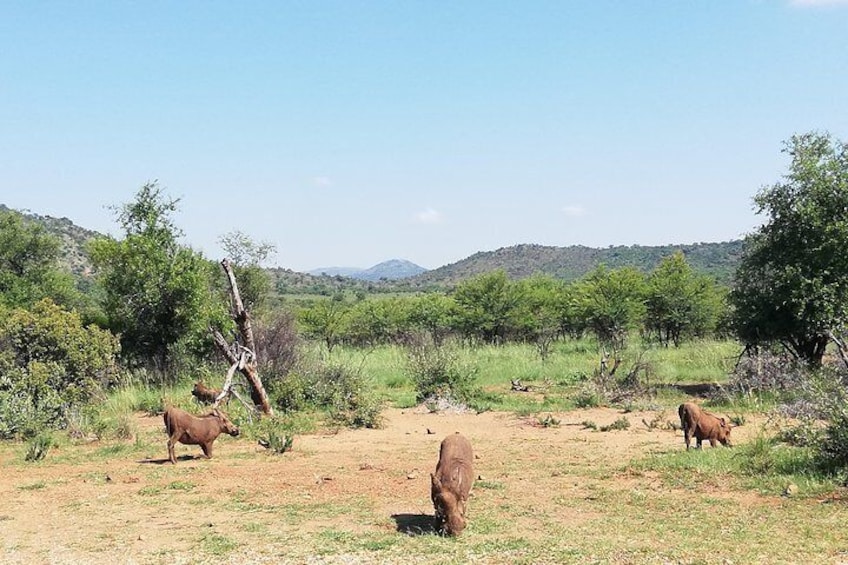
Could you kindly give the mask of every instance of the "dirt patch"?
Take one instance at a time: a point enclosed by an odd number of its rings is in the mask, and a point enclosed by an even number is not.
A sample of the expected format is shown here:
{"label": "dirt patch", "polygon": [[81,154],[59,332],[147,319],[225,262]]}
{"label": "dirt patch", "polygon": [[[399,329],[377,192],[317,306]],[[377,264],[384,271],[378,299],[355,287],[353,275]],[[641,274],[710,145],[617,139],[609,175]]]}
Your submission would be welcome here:
{"label": "dirt patch", "polygon": [[[298,436],[291,452],[278,456],[246,440],[222,437],[216,444],[215,459],[203,460],[196,446],[177,446],[178,465],[164,463],[167,455],[161,417],[138,416],[139,438],[122,444],[93,443],[54,450],[44,463],[23,464],[23,445],[0,448],[0,550],[3,563],[32,563],[327,562],[364,562],[361,556],[348,560],[332,552],[333,543],[347,548],[350,539],[366,548],[397,547],[409,563],[419,546],[405,547],[397,538],[431,537],[432,506],[429,499],[429,474],[435,467],[442,438],[459,430],[473,442],[478,479],[470,504],[469,544],[506,536],[519,550],[556,531],[582,528],[606,512],[599,503],[617,497],[668,490],[656,476],[628,476],[622,464],[648,453],[684,449],[680,431],[648,428],[657,413],[594,409],[555,414],[559,426],[541,427],[538,420],[498,412],[435,414],[412,410],[387,410],[384,428]],[[632,424],[627,431],[597,432],[583,426],[587,421],[606,426],[623,417]],[[713,495],[729,497],[743,504],[759,504],[762,496],[726,492]],[[743,442],[758,429],[754,421],[734,432],[736,442]]]}

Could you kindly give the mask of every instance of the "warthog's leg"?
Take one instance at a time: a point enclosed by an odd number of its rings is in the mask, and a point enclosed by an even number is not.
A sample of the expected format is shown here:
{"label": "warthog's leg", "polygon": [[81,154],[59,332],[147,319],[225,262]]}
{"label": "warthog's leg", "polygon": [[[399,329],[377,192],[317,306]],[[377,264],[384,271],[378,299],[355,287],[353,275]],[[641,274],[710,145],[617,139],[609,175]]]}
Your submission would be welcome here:
{"label": "warthog's leg", "polygon": [[207,443],[202,443],[200,446],[206,458],[211,458],[212,456],[212,442],[205,442]]}
{"label": "warthog's leg", "polygon": [[176,460],[175,455],[174,448],[176,441],[176,437],[170,435],[167,442],[168,456],[169,460],[172,464],[176,464]]}

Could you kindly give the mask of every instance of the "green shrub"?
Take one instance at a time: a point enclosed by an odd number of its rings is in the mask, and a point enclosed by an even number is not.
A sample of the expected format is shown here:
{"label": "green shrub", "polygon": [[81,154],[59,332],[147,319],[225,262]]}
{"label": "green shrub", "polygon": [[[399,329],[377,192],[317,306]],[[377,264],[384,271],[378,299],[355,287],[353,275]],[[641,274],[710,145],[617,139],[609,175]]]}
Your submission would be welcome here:
{"label": "green shrub", "polygon": [[0,320],[0,438],[31,437],[43,429],[55,429],[65,427],[70,407],[82,404],[102,394],[104,388],[114,383],[117,372],[115,357],[118,351],[118,339],[105,331],[93,326],[84,326],[79,313],[66,311],[49,300],[43,300],[33,306],[32,310],[14,309]]}
{"label": "green shrub", "polygon": [[342,364],[315,362],[311,365],[302,368],[300,372],[292,372],[284,379],[277,380],[269,392],[276,405],[285,412],[289,413],[312,408],[324,411],[330,423],[343,426],[372,428],[379,427],[382,404],[375,392],[372,384],[361,371]]}
{"label": "green shrub", "polygon": [[468,402],[481,392],[476,384],[476,369],[462,366],[455,351],[447,346],[438,347],[430,344],[423,343],[410,346],[407,350],[407,369],[415,386],[418,402],[424,402],[429,400],[442,398],[460,402]]}
{"label": "green shrub", "polygon": [[600,431],[604,432],[611,431],[619,431],[629,429],[630,423],[627,418],[622,417],[618,419],[611,424],[604,426],[600,426]]}
{"label": "green shrub", "polygon": [[595,408],[604,404],[604,397],[598,389],[593,383],[587,383],[581,387],[574,398],[575,406],[579,408]]}
{"label": "green shrub", "polygon": [[27,451],[25,455],[25,461],[30,462],[39,461],[45,458],[50,448],[54,447],[57,443],[51,433],[40,433],[33,438],[28,445]]}

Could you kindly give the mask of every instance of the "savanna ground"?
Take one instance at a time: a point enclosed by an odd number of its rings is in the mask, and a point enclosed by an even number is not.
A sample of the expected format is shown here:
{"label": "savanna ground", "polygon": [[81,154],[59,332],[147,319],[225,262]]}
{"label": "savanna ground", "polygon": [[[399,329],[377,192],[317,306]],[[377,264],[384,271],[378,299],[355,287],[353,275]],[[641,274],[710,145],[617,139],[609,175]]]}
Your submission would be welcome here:
{"label": "savanna ground", "polygon": [[[334,353],[334,361],[363,368],[387,404],[380,429],[332,430],[307,425],[295,436],[293,450],[280,455],[259,446],[251,434],[218,438],[213,460],[200,459],[198,447],[179,445],[177,465],[167,464],[164,427],[153,407],[163,400],[191,405],[188,382],[174,389],[148,391],[147,400],[137,391],[115,391],[102,406],[101,417],[112,417],[132,433],[92,441],[64,439],[38,462],[26,462],[27,442],[0,442],[0,563],[299,563],[318,564],[423,563],[848,563],[848,495],[841,483],[809,471],[809,452],[762,439],[775,433],[767,404],[718,405],[710,409],[745,422],[732,433],[738,447],[685,452],[681,433],[667,424],[677,422],[676,405],[706,389],[682,384],[725,381],[739,352],[733,343],[719,342],[637,351],[629,357],[649,363],[651,384],[663,384],[657,395],[613,408],[579,408],[578,394],[598,359],[590,343],[565,342],[546,363],[526,346],[478,348],[460,352],[488,395],[477,411],[435,413],[415,403],[415,389],[405,372],[402,351],[385,347],[363,355],[351,350]],[[459,539],[444,538],[433,533],[429,482],[442,438],[460,430],[475,446],[477,479],[469,506],[469,526]],[[509,392],[514,377],[535,386],[531,393]],[[629,429],[600,430],[626,419]]]}
{"label": "savanna ground", "polygon": [[[802,495],[781,496],[781,485],[752,487],[743,479],[719,472],[700,472],[699,461],[716,470],[738,450],[722,448],[685,452],[681,433],[662,425],[677,418],[673,410],[630,412],[607,408],[579,409],[550,415],[560,425],[542,426],[543,419],[501,412],[439,414],[418,408],[386,410],[383,428],[297,435],[292,452],[273,454],[248,439],[219,438],[213,460],[200,459],[198,447],[178,446],[178,465],[168,464],[161,416],[137,414],[138,432],[136,439],[56,447],[44,461],[24,464],[24,444],[0,445],[0,562],[10,563],[594,563],[848,563],[848,505],[837,492],[819,496],[802,486]],[[457,539],[434,535],[428,482],[443,436],[459,430],[475,447],[477,480],[470,503],[468,529]],[[737,444],[745,444],[761,434],[763,418],[748,417],[745,425],[733,430]],[[584,424],[609,425],[623,417],[631,423],[629,430],[598,431]]]}

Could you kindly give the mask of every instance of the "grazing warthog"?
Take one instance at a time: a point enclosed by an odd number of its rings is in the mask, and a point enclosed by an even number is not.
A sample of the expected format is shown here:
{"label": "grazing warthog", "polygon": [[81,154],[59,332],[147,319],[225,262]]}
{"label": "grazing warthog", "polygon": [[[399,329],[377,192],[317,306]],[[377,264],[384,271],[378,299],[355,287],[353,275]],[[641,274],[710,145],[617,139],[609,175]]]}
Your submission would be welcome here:
{"label": "grazing warthog", "polygon": [[725,420],[703,410],[695,403],[687,402],[679,406],[678,411],[687,451],[689,449],[692,437],[697,439],[697,448],[701,449],[703,440],[709,440],[711,446],[716,448],[716,441],[726,446],[733,446],[730,437],[732,427]]}
{"label": "grazing warthog", "polygon": [[459,535],[466,526],[466,512],[469,495],[474,481],[473,454],[470,442],[458,432],[445,438],[441,444],[439,460],[435,472],[431,474],[431,498],[434,505],[436,529],[445,534],[453,536]]}
{"label": "grazing warthog", "polygon": [[206,404],[213,404],[221,391],[213,388],[206,387],[201,381],[197,381],[191,393],[199,402]]}
{"label": "grazing warthog", "polygon": [[193,415],[179,408],[169,406],[164,413],[164,421],[168,438],[167,444],[170,463],[177,464],[174,452],[174,446],[178,442],[188,445],[199,445],[207,458],[212,458],[212,445],[216,438],[223,432],[235,437],[239,435],[239,429],[231,423],[224,413],[216,409],[212,413],[199,417]]}

